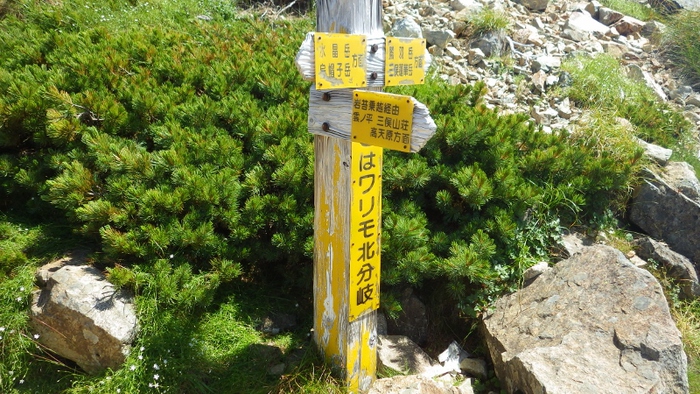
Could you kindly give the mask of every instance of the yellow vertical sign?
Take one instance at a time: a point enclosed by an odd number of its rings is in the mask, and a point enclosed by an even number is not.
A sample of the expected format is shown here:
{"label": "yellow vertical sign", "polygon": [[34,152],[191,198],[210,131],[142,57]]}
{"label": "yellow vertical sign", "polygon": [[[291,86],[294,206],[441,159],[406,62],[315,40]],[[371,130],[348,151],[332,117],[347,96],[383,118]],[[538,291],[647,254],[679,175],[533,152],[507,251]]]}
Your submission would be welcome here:
{"label": "yellow vertical sign", "polygon": [[406,96],[377,92],[355,90],[353,94],[353,103],[351,129],[351,137],[352,141],[406,152],[410,152],[411,146],[411,138],[414,104],[410,96]]}
{"label": "yellow vertical sign", "polygon": [[333,33],[315,33],[314,39],[315,82],[317,90],[326,89],[351,88],[366,87],[366,37],[362,35],[339,34]]}
{"label": "yellow vertical sign", "polygon": [[423,84],[425,77],[425,39],[419,39],[390,37],[386,37],[385,85],[388,86]]}
{"label": "yellow vertical sign", "polygon": [[351,233],[350,238],[349,321],[354,321],[366,312],[378,309],[379,305],[381,209],[381,175],[383,156],[383,151],[381,147],[352,143],[351,165],[352,191],[350,227]]}

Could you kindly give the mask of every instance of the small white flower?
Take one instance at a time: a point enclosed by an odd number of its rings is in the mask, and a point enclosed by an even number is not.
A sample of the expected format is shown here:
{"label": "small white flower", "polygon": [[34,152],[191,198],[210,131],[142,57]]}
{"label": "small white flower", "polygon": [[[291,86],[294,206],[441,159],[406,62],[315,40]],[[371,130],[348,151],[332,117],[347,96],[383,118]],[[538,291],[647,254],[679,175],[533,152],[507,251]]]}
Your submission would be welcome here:
{"label": "small white flower", "polygon": [[163,363],[167,365],[168,361],[169,360],[165,359],[164,358]]}
{"label": "small white flower", "polygon": [[20,379],[19,384],[23,384],[24,383],[24,379]]}
{"label": "small white flower", "polygon": [[121,393],[121,389],[118,388],[116,391],[118,392],[116,393]]}
{"label": "small white flower", "polygon": [[172,259],[174,258],[174,254],[170,254],[169,256],[171,260]]}
{"label": "small white flower", "polygon": [[24,292],[25,291],[25,287],[21,286],[19,290],[21,291],[19,292]]}
{"label": "small white flower", "polygon": [[33,335],[34,339],[39,339],[40,335],[39,334],[35,334]]}
{"label": "small white flower", "polygon": [[154,364],[153,367],[155,370],[159,370],[160,369],[158,364]]}
{"label": "small white flower", "polygon": [[7,329],[5,327],[0,327],[0,332],[3,332]]}
{"label": "small white flower", "polygon": [[19,302],[21,302],[22,301],[22,297],[18,297],[15,299]]}
{"label": "small white flower", "polygon": [[146,349],[143,347],[144,346],[140,347],[140,351],[142,352]]}
{"label": "small white flower", "polygon": [[131,365],[130,368],[131,371],[133,371],[137,368],[136,367],[135,365]]}
{"label": "small white flower", "polygon": [[158,375],[160,374],[154,374],[154,380],[158,380],[160,376]]}
{"label": "small white flower", "polygon": [[143,360],[143,356],[141,355],[139,355],[138,358],[139,360]]}

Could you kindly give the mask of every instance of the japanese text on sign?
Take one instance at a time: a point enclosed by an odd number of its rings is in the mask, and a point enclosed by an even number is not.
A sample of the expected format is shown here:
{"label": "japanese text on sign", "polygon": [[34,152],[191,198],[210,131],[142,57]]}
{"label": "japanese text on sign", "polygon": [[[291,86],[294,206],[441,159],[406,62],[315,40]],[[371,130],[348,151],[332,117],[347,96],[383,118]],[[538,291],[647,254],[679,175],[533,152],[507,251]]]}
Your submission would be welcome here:
{"label": "japanese text on sign", "polygon": [[351,132],[352,141],[406,152],[410,152],[414,103],[409,96],[404,96],[385,93],[355,90],[353,96],[353,102]]}
{"label": "japanese text on sign", "polygon": [[356,88],[366,86],[366,39],[364,35],[335,34],[331,33],[316,33],[314,39],[314,53],[316,82],[316,89]]}
{"label": "japanese text on sign", "polygon": [[349,318],[351,322],[366,312],[378,309],[379,305],[380,261],[381,196],[381,175],[383,155],[382,147],[369,146],[357,143],[352,143],[352,194],[350,228],[350,294]]}
{"label": "japanese text on sign", "polygon": [[425,73],[424,67],[425,63],[425,39],[415,39],[391,37],[386,37],[385,86],[392,86],[410,84],[420,84],[424,83]]}

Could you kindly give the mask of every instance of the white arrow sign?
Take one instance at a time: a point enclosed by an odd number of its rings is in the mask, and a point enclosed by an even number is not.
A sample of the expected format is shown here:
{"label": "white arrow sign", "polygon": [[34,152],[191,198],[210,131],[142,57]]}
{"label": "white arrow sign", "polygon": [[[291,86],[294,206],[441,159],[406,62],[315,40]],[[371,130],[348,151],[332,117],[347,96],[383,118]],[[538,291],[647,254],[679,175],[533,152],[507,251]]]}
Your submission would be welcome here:
{"label": "white arrow sign", "polygon": [[[355,92],[365,92],[356,90],[346,89],[320,91],[311,86],[310,94],[308,124],[309,132],[319,135],[336,137],[341,139],[350,140],[353,133],[353,115],[356,111],[354,107],[355,99]],[[372,121],[375,126],[386,123],[386,127],[376,127],[380,130],[389,130],[410,133],[410,140],[407,148],[398,150],[414,152],[418,152],[434,134],[437,128],[426,106],[410,96],[399,96],[411,101],[413,105],[413,111],[411,115],[412,128],[405,131],[399,122],[395,128],[391,121],[395,122],[399,119],[397,111],[391,109],[387,112],[384,107],[380,112],[377,104],[383,101],[379,98],[371,108],[371,102],[367,103],[366,111],[375,114]],[[372,144],[394,149],[379,142]],[[384,140],[388,139],[386,131],[383,135]],[[377,92],[367,92],[377,95],[382,95]],[[395,132],[391,140],[393,141],[396,136]],[[398,96],[396,95],[383,94],[387,96]],[[405,118],[406,114],[400,114]],[[383,122],[377,123],[380,119]]]}

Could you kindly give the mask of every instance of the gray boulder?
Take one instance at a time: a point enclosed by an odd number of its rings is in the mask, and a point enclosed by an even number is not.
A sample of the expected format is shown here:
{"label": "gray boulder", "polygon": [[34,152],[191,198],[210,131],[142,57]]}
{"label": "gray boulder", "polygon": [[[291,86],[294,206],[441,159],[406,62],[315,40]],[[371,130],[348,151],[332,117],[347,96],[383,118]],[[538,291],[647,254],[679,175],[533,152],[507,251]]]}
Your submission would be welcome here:
{"label": "gray boulder", "polygon": [[412,289],[408,288],[403,291],[402,296],[400,301],[402,310],[396,318],[387,318],[388,333],[395,335],[402,335],[406,336],[419,345],[426,343],[428,332],[428,320],[427,309],[424,303],[414,294]]}
{"label": "gray boulder", "polygon": [[452,0],[449,5],[456,11],[461,11],[466,10],[473,13],[477,12],[483,8],[483,5],[477,1],[473,0]]}
{"label": "gray boulder", "polygon": [[661,286],[650,273],[631,264],[620,251],[607,246],[594,245],[557,264],[550,270],[541,275],[529,286],[496,302],[495,309],[484,317],[482,326],[487,346],[494,364],[496,373],[507,392],[542,393],[554,394],[561,393],[687,393],[689,389],[687,375],[687,364],[680,333],[673,322]]}
{"label": "gray boulder", "polygon": [[389,378],[379,379],[375,381],[368,394],[474,394],[471,379],[466,379],[458,382],[453,379],[441,379],[437,380],[418,375],[410,375],[408,376],[396,376]]}
{"label": "gray boulder", "polygon": [[698,188],[698,181],[690,168],[686,165],[669,162],[660,175],[650,171],[646,171],[646,177],[634,193],[630,209],[630,221],[639,227],[653,238],[663,240],[675,251],[685,256],[695,263],[700,262],[700,245],[697,241],[700,237],[700,200]]}
{"label": "gray boulder", "polygon": [[378,340],[377,355],[380,365],[398,372],[413,374],[429,374],[438,364],[426,353],[417,345],[407,337],[399,335],[379,335]]}
{"label": "gray boulder", "polygon": [[397,19],[388,35],[389,36],[398,37],[419,38],[423,38],[422,30],[420,26],[413,18],[409,17],[405,17],[401,19]]}
{"label": "gray boulder", "polygon": [[700,11],[700,1],[698,0],[675,0],[676,3],[682,8],[687,10],[696,11]]}
{"label": "gray boulder", "polygon": [[448,43],[452,41],[456,36],[454,32],[448,29],[444,29],[442,30],[428,30],[424,32],[424,36],[430,45],[434,45],[440,48],[444,49]]}
{"label": "gray boulder", "polygon": [[549,1],[550,0],[517,0],[514,2],[521,4],[526,8],[529,10],[534,11],[539,11],[537,12],[545,11],[548,5]]}
{"label": "gray boulder", "polygon": [[477,48],[481,50],[485,57],[498,56],[504,53],[508,43],[506,34],[501,31],[490,31],[492,32],[487,32],[472,40],[469,45],[470,48]]}
{"label": "gray boulder", "polygon": [[33,332],[38,334],[38,342],[58,355],[76,362],[82,369],[91,374],[98,374],[108,368],[118,369],[124,361],[138,330],[137,321],[132,298],[127,292],[115,289],[106,279],[98,269],[84,264],[81,256],[73,256],[62,259],[39,268],[36,277],[40,289],[34,292],[30,315],[30,322]]}
{"label": "gray boulder", "polygon": [[641,33],[645,25],[645,22],[629,16],[625,16],[614,24],[615,29],[622,35],[630,35],[636,33]]}
{"label": "gray boulder", "polygon": [[653,144],[647,142],[639,138],[635,137],[635,139],[640,146],[644,148],[645,152],[645,155],[661,165],[666,165],[671,156],[673,152],[671,149],[666,148]]}
{"label": "gray boulder", "polygon": [[691,261],[685,257],[673,251],[666,245],[656,241],[648,237],[643,237],[634,241],[635,252],[641,258],[648,261],[652,260],[664,266],[667,271],[667,275],[679,281],[682,292],[680,297],[689,298],[694,298],[700,296],[700,286],[696,270]]}
{"label": "gray boulder", "polygon": [[599,12],[598,20],[605,25],[609,26],[622,19],[625,15],[619,12],[609,8],[605,7],[600,7],[598,12]]}
{"label": "gray boulder", "polygon": [[582,33],[597,33],[604,34],[611,30],[607,26],[597,21],[587,12],[572,12],[564,26],[564,30],[568,29]]}

